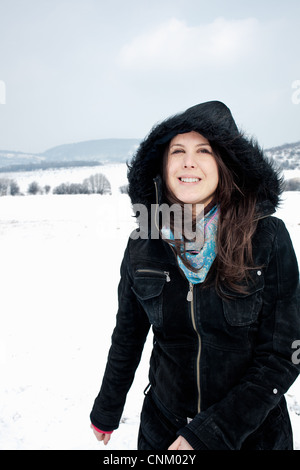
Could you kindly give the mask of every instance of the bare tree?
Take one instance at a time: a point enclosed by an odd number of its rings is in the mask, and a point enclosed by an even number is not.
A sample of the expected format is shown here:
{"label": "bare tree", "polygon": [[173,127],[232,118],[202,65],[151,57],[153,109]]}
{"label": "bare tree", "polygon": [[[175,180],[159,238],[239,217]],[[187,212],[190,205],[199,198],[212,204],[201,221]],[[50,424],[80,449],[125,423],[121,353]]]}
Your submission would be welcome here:
{"label": "bare tree", "polygon": [[284,186],[285,191],[300,191],[300,179],[299,177],[295,177],[285,181],[285,188]]}
{"label": "bare tree", "polygon": [[39,193],[40,194],[42,194],[42,190],[38,183],[35,181],[33,181],[28,187],[28,194],[35,195]]}
{"label": "bare tree", "polygon": [[111,192],[111,186],[108,180],[104,174],[98,173],[99,174],[92,175],[88,178],[86,178],[83,182],[83,186],[84,186],[88,189],[88,193],[105,194],[110,194]]}
{"label": "bare tree", "polygon": [[18,195],[20,192],[20,190],[18,185],[14,180],[6,178],[1,178],[0,181],[0,196],[13,195],[11,196]]}

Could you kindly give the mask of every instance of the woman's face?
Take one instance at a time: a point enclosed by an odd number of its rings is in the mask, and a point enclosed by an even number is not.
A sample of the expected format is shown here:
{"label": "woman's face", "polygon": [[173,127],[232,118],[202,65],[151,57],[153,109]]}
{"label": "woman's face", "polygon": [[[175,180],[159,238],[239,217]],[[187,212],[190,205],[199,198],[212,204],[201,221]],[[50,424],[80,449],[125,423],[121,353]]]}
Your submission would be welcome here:
{"label": "woman's face", "polygon": [[219,179],[218,174],[218,167],[211,147],[208,140],[199,133],[194,131],[184,134],[179,134],[172,139],[170,143],[167,156],[166,175],[166,184],[169,189],[181,202],[189,204],[202,204],[205,206],[211,202],[217,188]]}

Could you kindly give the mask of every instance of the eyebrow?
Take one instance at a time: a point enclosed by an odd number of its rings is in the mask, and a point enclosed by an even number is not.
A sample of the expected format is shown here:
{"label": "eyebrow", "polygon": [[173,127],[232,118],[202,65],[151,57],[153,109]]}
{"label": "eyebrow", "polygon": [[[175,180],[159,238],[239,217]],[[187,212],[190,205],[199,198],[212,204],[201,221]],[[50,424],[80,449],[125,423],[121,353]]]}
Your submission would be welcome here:
{"label": "eyebrow", "polygon": [[[207,146],[211,148],[211,145],[208,143],[200,143],[202,144],[197,144],[196,147]],[[185,147],[185,145],[180,143],[175,143],[177,144],[173,144],[169,147],[171,148],[175,146]]]}

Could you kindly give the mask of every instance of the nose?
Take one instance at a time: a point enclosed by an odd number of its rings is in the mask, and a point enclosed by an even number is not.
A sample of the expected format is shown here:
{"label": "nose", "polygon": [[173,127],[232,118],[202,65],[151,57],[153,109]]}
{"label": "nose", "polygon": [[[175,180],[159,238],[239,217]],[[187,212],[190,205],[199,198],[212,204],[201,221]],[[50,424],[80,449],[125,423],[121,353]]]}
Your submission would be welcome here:
{"label": "nose", "polygon": [[183,163],[183,167],[186,168],[196,168],[197,164],[195,159],[192,154],[193,153],[187,152],[184,154]]}

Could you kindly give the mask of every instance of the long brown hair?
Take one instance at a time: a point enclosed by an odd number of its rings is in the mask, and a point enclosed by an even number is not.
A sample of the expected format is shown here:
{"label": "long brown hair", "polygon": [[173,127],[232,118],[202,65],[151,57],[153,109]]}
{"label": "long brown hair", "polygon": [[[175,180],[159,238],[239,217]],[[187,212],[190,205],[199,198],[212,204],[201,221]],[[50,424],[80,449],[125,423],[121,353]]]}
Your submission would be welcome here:
{"label": "long brown hair", "polygon": [[[214,283],[219,294],[223,295],[220,286],[225,284],[229,289],[239,293],[245,294],[247,291],[245,284],[250,270],[261,267],[254,265],[252,250],[252,241],[254,233],[256,229],[258,220],[256,212],[256,206],[257,200],[256,193],[244,194],[243,190],[239,187],[235,173],[227,167],[218,151],[213,148],[213,153],[218,166],[219,178],[219,183],[214,198],[213,203],[218,205],[220,213],[219,218],[217,236],[217,253],[216,258],[204,284],[206,286]],[[180,202],[166,185],[166,174],[168,151],[168,147],[164,153],[162,169],[164,196],[165,200],[170,204],[176,203]],[[185,257],[185,242],[183,251],[180,243],[173,243],[172,248],[178,256],[180,256],[184,264],[194,271],[194,270]]]}

